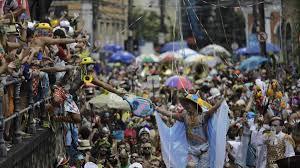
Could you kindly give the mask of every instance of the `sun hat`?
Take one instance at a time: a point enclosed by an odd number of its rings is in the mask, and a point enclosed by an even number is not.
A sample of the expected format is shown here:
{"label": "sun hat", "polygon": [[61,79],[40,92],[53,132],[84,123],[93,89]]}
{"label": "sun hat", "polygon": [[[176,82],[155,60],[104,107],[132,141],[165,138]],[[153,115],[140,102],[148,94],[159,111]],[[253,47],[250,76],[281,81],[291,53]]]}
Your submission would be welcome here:
{"label": "sun hat", "polygon": [[76,148],[81,151],[84,150],[89,150],[93,147],[91,147],[90,142],[89,140],[80,140],[79,143],[79,147]]}
{"label": "sun hat", "polygon": [[212,108],[212,105],[211,105],[207,102],[202,99],[196,94],[189,94],[184,98],[180,98],[180,101],[182,105],[186,103],[190,103],[190,102],[198,104],[199,106],[203,108],[208,109]]}

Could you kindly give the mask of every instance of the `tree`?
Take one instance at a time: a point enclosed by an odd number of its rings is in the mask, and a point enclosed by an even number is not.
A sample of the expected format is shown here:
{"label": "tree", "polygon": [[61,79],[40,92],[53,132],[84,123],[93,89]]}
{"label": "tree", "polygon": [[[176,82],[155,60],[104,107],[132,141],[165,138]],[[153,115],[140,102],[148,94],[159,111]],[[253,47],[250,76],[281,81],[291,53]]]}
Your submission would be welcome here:
{"label": "tree", "polygon": [[[159,15],[156,13],[152,11],[144,11],[139,9],[135,9],[133,13],[133,20],[135,21],[132,26],[132,28],[134,31],[137,37],[146,41],[150,41],[155,43],[158,42],[158,33],[160,30],[160,22]],[[141,16],[142,18],[138,20]]]}

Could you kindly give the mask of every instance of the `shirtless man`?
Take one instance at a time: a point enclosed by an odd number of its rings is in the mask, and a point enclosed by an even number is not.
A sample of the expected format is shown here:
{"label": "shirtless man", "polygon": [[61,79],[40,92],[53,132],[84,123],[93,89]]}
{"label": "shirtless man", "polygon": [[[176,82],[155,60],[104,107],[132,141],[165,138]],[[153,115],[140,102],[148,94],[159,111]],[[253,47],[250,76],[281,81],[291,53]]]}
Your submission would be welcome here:
{"label": "shirtless man", "polygon": [[[193,95],[189,94],[185,98],[181,98],[180,101],[185,110],[185,112],[172,114],[171,112],[165,110],[160,107],[156,107],[156,110],[161,114],[170,117],[172,116],[175,120],[182,121],[186,126],[187,132],[187,138],[189,146],[188,152],[189,154],[187,159],[188,161],[187,167],[197,168],[201,166],[204,168],[209,167],[209,160],[208,147],[209,149],[208,139],[207,135],[208,121],[217,110],[220,106],[224,99],[220,100],[212,107],[208,104],[203,101],[199,100],[200,99],[197,95]],[[209,110],[205,112],[202,107],[209,109]]]}

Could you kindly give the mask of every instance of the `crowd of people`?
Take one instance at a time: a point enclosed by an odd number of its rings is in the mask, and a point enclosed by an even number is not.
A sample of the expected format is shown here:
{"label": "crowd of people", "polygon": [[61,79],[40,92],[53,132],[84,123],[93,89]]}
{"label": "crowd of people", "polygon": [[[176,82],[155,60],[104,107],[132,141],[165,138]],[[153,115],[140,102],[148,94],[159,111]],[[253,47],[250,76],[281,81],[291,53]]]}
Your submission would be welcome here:
{"label": "crowd of people", "polygon": [[[227,102],[229,109],[228,113],[229,123],[226,139],[226,150],[224,162],[224,167],[243,167],[272,168],[278,167],[278,160],[295,156],[300,153],[300,81],[297,73],[290,68],[278,68],[282,72],[278,79],[270,70],[270,65],[266,65],[256,70],[244,72],[236,68],[237,63],[224,62],[212,67],[200,63],[195,66],[186,66],[176,61],[161,63],[146,63],[134,62],[130,65],[117,63],[108,65],[105,61],[96,60],[89,56],[93,47],[88,43],[89,35],[85,32],[78,16],[56,18],[52,15],[39,22],[31,22],[27,19],[24,8],[13,1],[5,4],[0,26],[0,56],[1,62],[0,75],[22,78],[26,81],[32,80],[33,93],[35,101],[51,96],[50,102],[45,105],[45,113],[42,126],[47,128],[52,127],[53,123],[64,125],[65,153],[58,154],[58,158],[55,167],[99,167],[112,168],[116,167],[125,168],[151,168],[166,167],[167,158],[161,145],[160,132],[157,123],[157,118],[161,118],[168,127],[172,127],[178,121],[184,123],[188,145],[188,155],[185,159],[187,167],[209,167],[210,163],[209,152],[211,147],[208,142],[208,123],[218,110],[225,107],[222,103]],[[130,109],[111,108],[105,107],[96,109],[88,102],[93,98],[110,92],[122,97],[131,94],[149,99],[153,102],[156,113],[142,117],[135,116]],[[192,87],[172,87],[163,85],[171,75],[183,76],[194,83]],[[149,85],[148,76],[159,76],[159,87]],[[10,133],[9,124],[5,124],[5,141],[10,141]],[[26,96],[21,97],[22,108],[27,107]],[[7,106],[5,118],[10,116],[13,111]],[[175,165],[175,167],[186,167],[183,165]],[[43,94],[39,95],[41,89]]]}

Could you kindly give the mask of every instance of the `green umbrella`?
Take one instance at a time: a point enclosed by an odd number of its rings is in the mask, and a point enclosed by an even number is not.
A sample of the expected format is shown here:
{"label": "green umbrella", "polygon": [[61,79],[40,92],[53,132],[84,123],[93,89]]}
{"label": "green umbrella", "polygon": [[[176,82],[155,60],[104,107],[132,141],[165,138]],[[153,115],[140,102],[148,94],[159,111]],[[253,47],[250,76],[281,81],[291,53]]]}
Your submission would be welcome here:
{"label": "green umbrella", "polygon": [[144,55],[140,55],[137,59],[141,61],[143,63],[150,63],[159,62],[159,58],[155,55],[153,54],[142,54]]}

